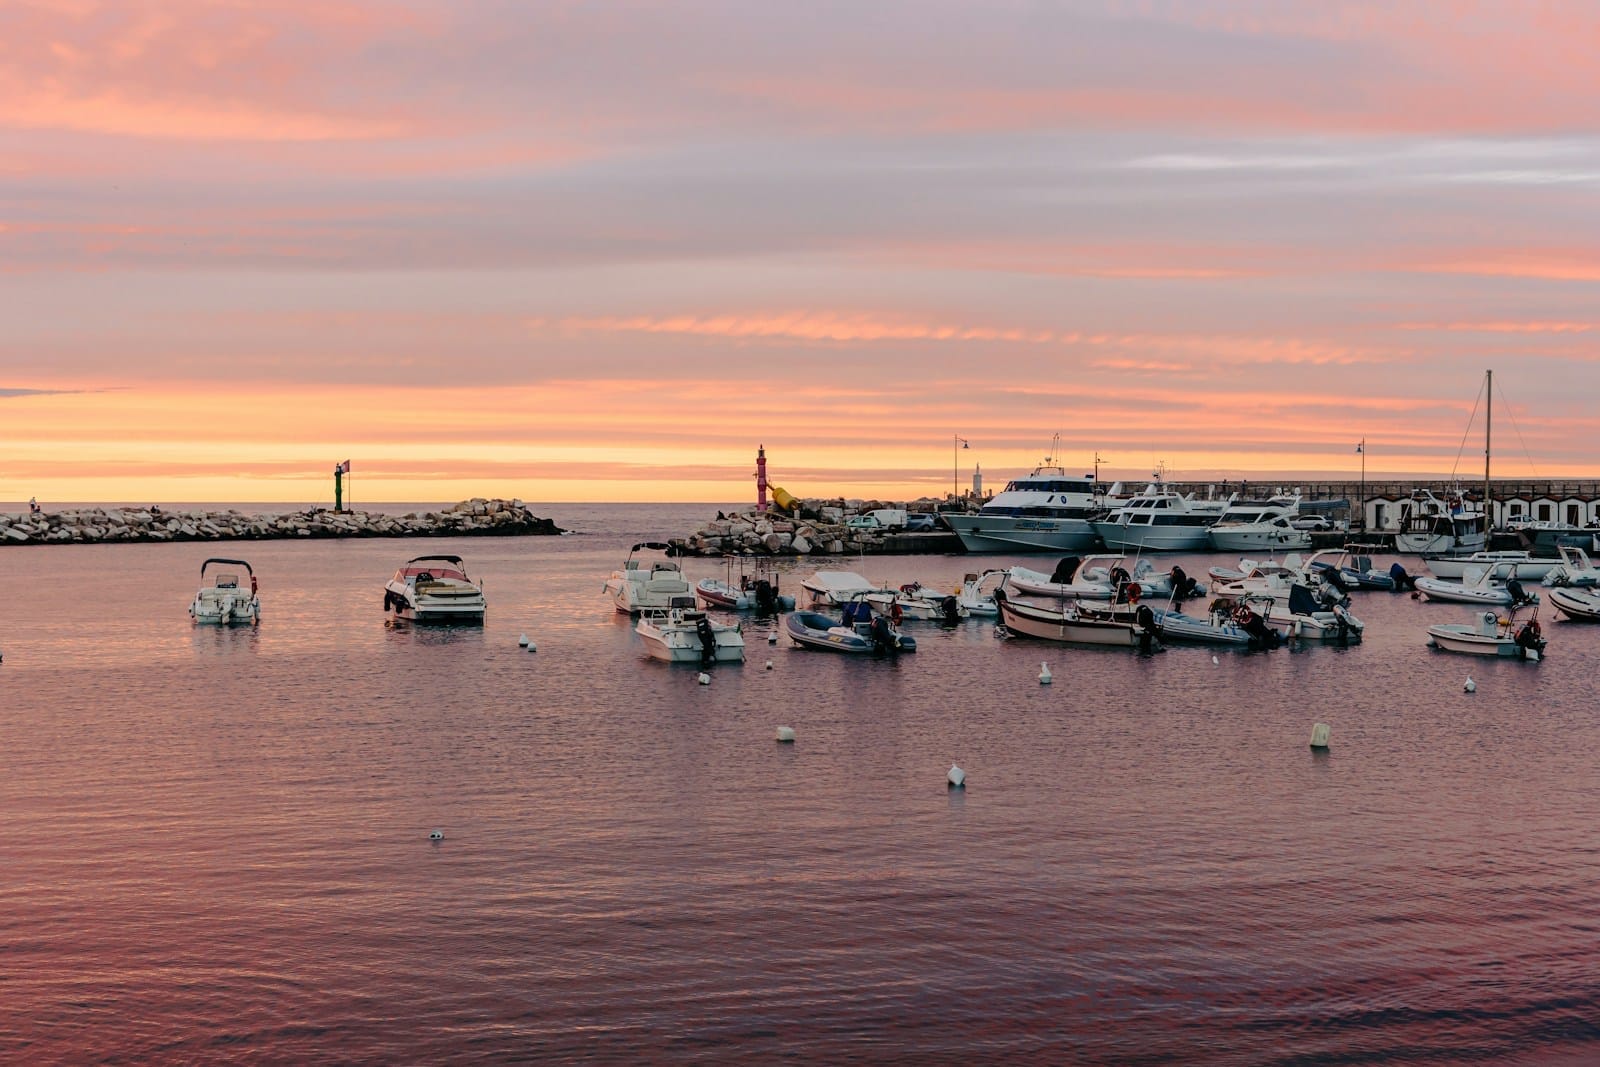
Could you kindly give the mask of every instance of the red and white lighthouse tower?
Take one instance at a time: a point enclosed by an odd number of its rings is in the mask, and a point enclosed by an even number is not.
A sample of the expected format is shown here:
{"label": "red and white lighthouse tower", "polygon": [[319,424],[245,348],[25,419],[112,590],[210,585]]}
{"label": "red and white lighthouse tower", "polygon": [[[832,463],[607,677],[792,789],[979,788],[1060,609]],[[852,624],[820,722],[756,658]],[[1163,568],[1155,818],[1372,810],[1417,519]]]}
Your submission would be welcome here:
{"label": "red and white lighthouse tower", "polygon": [[758,510],[765,511],[768,503],[767,498],[768,484],[766,472],[766,459],[764,451],[764,445],[759,445],[758,451],[755,476],[757,480],[757,490],[758,494],[757,505]]}

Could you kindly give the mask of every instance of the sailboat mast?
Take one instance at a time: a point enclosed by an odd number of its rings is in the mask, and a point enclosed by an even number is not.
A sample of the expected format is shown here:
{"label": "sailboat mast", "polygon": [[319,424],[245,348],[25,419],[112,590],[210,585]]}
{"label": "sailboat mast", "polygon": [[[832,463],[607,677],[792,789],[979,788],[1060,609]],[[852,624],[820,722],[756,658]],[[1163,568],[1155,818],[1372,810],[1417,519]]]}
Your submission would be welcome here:
{"label": "sailboat mast", "polygon": [[1490,467],[1492,420],[1492,370],[1486,370],[1486,416],[1485,449],[1484,502],[1484,519],[1485,549],[1491,532],[1492,520],[1492,498],[1490,494]]}

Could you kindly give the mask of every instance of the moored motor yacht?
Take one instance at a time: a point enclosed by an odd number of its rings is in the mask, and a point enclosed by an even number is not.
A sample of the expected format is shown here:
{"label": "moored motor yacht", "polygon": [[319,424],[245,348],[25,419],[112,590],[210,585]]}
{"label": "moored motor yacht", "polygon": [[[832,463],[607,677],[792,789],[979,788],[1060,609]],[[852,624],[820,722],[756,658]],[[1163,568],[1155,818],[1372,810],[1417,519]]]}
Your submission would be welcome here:
{"label": "moored motor yacht", "polygon": [[969,612],[960,602],[958,595],[945,593],[925,587],[916,581],[900,586],[898,590],[877,590],[859,595],[871,606],[874,613],[887,616],[896,624],[903,620],[931,620],[955,622],[968,617]]}
{"label": "moored motor yacht", "polygon": [[1298,515],[1300,499],[1298,495],[1281,494],[1266,500],[1235,499],[1207,531],[1210,546],[1220,551],[1235,552],[1280,552],[1311,548],[1312,534],[1291,524]]}
{"label": "moored motor yacht", "polygon": [[671,606],[673,598],[693,593],[676,560],[665,555],[672,550],[668,544],[661,542],[642,542],[633,545],[621,568],[613,572],[604,585],[603,590],[619,614],[637,615],[646,610],[665,610]]}
{"label": "moored motor yacht", "polygon": [[1217,522],[1230,505],[1229,499],[1200,499],[1193,493],[1179,494],[1164,482],[1162,472],[1157,471],[1146,489],[1130,498],[1106,517],[1094,521],[1093,526],[1107,549],[1115,551],[1194,551],[1209,548],[1209,528]]}
{"label": "moored motor yacht", "polygon": [[1473,552],[1487,547],[1481,505],[1475,510],[1470,509],[1466,495],[1459,489],[1449,491],[1444,499],[1427,489],[1417,489],[1400,506],[1399,528],[1394,531],[1395,550],[1401,554],[1441,554],[1455,552]]}
{"label": "moored motor yacht", "polygon": [[1075,557],[1063,557],[1050,575],[1016,565],[1009,569],[1008,586],[1012,591],[1027,596],[1100,600],[1120,598],[1147,599],[1187,598],[1204,594],[1207,590],[1176,565],[1166,572],[1158,571],[1148,559],[1131,560],[1119,553]]}
{"label": "moored motor yacht", "polygon": [[1147,607],[1144,615],[1134,619],[1112,618],[1103,610],[1094,610],[1089,605],[1075,601],[1043,602],[1014,595],[1007,582],[994,593],[1000,616],[1000,623],[1007,635],[1019,635],[1064,643],[1139,649],[1144,652],[1159,648],[1157,631]]}
{"label": "moored motor yacht", "polygon": [[398,619],[420,622],[446,622],[483,623],[486,611],[486,602],[481,585],[468,577],[461,557],[454,555],[427,555],[414,558],[398,569],[385,588],[384,607]]}
{"label": "moored motor yacht", "polygon": [[740,625],[716,623],[703,611],[698,609],[694,595],[679,595],[667,609],[647,609],[642,612],[635,628],[651,657],[668,662],[709,664],[720,662],[744,662],[745,646]]}
{"label": "moored motor yacht", "polygon": [[976,553],[1080,552],[1096,547],[1099,541],[1090,520],[1103,509],[1094,474],[1070,475],[1053,459],[1060,442],[1057,434],[1051,455],[1030,474],[1011,480],[973,516],[944,512],[944,521],[958,534],[967,552]]}
{"label": "moored motor yacht", "polygon": [[1470,553],[1426,554],[1421,557],[1434,577],[1461,581],[1469,568],[1486,566],[1498,563],[1516,563],[1516,578],[1525,581],[1542,581],[1562,560],[1555,557],[1536,557],[1526,550],[1481,550]]}
{"label": "moored motor yacht", "polygon": [[[201,586],[189,609],[190,616],[196,623],[221,625],[258,623],[260,616],[257,580],[249,563],[241,560],[213,558],[204,561],[201,570]],[[248,580],[248,588],[243,587],[237,570],[227,568],[242,567]]]}

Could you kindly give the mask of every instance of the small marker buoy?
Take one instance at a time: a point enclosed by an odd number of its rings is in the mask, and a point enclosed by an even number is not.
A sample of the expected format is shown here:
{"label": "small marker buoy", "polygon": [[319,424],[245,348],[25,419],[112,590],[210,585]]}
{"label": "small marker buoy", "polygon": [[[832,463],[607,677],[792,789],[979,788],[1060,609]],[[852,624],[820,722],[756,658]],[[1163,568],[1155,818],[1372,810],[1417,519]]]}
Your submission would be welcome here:
{"label": "small marker buoy", "polygon": [[947,773],[947,788],[954,789],[964,789],[966,774],[958,765],[954,764]]}
{"label": "small marker buoy", "polygon": [[700,685],[709,685],[711,680],[710,674],[702,672],[698,675],[697,680]]}
{"label": "small marker buoy", "polygon": [[528,636],[524,633],[520,635],[518,643],[520,647],[527,647],[530,643]]}
{"label": "small marker buoy", "polygon": [[527,651],[531,653],[537,651],[537,644],[531,640],[529,640],[526,645]]}
{"label": "small marker buoy", "polygon": [[442,830],[438,829],[435,829],[430,832],[429,836],[430,840],[437,841],[442,840],[444,836]]}
{"label": "small marker buoy", "polygon": [[770,633],[767,640],[769,644],[776,644],[778,641],[778,637],[776,633]]}
{"label": "small marker buoy", "polygon": [[1211,658],[1212,665],[1218,665],[1220,661],[1217,655],[1213,654]]}
{"label": "small marker buoy", "polygon": [[796,736],[794,728],[789,726],[779,726],[776,730],[775,738],[778,743],[795,743]]}
{"label": "small marker buoy", "polygon": [[1475,682],[1469,675],[1464,683],[1463,690],[1468,693],[1474,693],[1477,687]]}
{"label": "small marker buoy", "polygon": [[1331,730],[1329,725],[1325,723],[1316,723],[1313,727],[1310,740],[1310,747],[1314,750],[1324,750],[1328,749]]}
{"label": "small marker buoy", "polygon": [[765,662],[765,670],[774,670],[774,662],[770,659]]}
{"label": "small marker buoy", "polygon": [[1039,682],[1043,685],[1049,685],[1052,681],[1052,676],[1049,670],[1047,663],[1041,662],[1041,671],[1039,675]]}

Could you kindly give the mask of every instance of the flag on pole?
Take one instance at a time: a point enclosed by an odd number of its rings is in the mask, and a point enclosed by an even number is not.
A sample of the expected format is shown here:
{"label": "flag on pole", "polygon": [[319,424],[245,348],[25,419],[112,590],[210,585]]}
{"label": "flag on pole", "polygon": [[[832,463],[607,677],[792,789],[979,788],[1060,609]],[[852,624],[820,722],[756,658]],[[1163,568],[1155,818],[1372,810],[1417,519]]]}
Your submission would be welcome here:
{"label": "flag on pole", "polygon": [[351,461],[347,459],[336,466],[335,473],[342,474],[350,473],[351,467]]}

